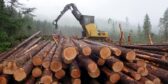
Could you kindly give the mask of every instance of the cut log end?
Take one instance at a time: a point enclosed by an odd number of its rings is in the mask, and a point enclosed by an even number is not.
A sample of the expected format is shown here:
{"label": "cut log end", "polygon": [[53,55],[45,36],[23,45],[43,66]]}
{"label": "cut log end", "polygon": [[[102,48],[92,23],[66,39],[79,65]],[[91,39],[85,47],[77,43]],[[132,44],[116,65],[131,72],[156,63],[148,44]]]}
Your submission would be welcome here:
{"label": "cut log end", "polygon": [[56,72],[55,73],[55,77],[58,79],[60,79],[64,77],[66,73],[65,72],[65,71],[61,69],[62,70],[60,70]]}
{"label": "cut log end", "polygon": [[93,78],[95,78],[99,77],[100,73],[100,70],[98,69],[94,72],[88,72],[89,76]]}
{"label": "cut log end", "polygon": [[161,84],[161,80],[158,78],[154,79],[152,82],[155,84]]}
{"label": "cut log end", "polygon": [[36,78],[41,76],[42,74],[42,72],[40,68],[38,67],[37,67],[33,69],[32,72],[32,76]]}
{"label": "cut log end", "polygon": [[100,57],[103,59],[109,59],[107,58],[111,56],[111,50],[107,47],[102,47],[100,51]]}
{"label": "cut log end", "polygon": [[15,70],[13,75],[15,80],[17,81],[21,81],[25,79],[27,75],[26,74],[24,69],[22,68],[18,68],[20,69]]}
{"label": "cut log end", "polygon": [[91,53],[91,48],[87,46],[83,48],[82,51],[83,55],[85,56],[89,56]]}
{"label": "cut log end", "polygon": [[2,76],[0,76],[0,84],[7,84],[8,80],[7,81],[6,77]]}
{"label": "cut log end", "polygon": [[133,51],[131,51],[126,54],[126,58],[128,61],[132,61],[135,60],[136,56],[136,53]]}
{"label": "cut log end", "polygon": [[40,81],[41,83],[46,84],[51,84],[53,80],[51,76],[43,76]]}
{"label": "cut log end", "polygon": [[122,52],[121,51],[121,50],[117,48],[113,48],[114,53],[116,56],[120,56]]}
{"label": "cut log end", "polygon": [[101,58],[100,57],[97,61],[97,63],[100,67],[101,66],[105,64],[105,60]]}
{"label": "cut log end", "polygon": [[146,62],[143,60],[137,60],[136,64],[137,64],[138,67],[146,67]]}
{"label": "cut log end", "polygon": [[141,75],[137,73],[132,74],[135,76],[133,76],[135,80],[140,80],[141,79]]}
{"label": "cut log end", "polygon": [[42,64],[42,59],[40,57],[36,56],[34,56],[32,60],[33,65],[38,66]]}
{"label": "cut log end", "polygon": [[72,84],[81,84],[81,80],[79,79],[73,79],[72,82]]}
{"label": "cut log end", "polygon": [[6,74],[12,75],[17,68],[18,68],[15,62],[8,62],[7,64],[3,69],[3,73]]}
{"label": "cut log end", "polygon": [[147,81],[146,80],[144,84],[154,84],[152,81],[148,80]]}
{"label": "cut log end", "polygon": [[77,54],[76,48],[74,47],[67,47],[69,48],[65,48],[63,51],[63,55],[66,60],[71,60],[75,59],[75,58]]}
{"label": "cut log end", "polygon": [[124,66],[123,62],[117,61],[119,62],[115,62],[112,66],[112,68],[114,72],[118,72],[123,71],[121,70],[125,67]]}
{"label": "cut log end", "polygon": [[62,63],[61,63],[58,61],[52,61],[50,65],[50,69],[54,72],[56,72],[62,69]]}
{"label": "cut log end", "polygon": [[88,68],[90,72],[94,72],[98,69],[97,64],[96,64],[93,62],[89,64],[88,67]]}
{"label": "cut log end", "polygon": [[144,67],[139,67],[137,70],[138,73],[142,75],[140,76],[147,76],[148,74],[148,70]]}
{"label": "cut log end", "polygon": [[109,78],[112,84],[113,84],[117,83],[120,79],[120,75],[118,73],[114,73],[109,77],[111,78]]}
{"label": "cut log end", "polygon": [[48,61],[46,61],[42,63],[42,66],[46,69],[48,69],[50,65],[50,62]]}
{"label": "cut log end", "polygon": [[81,74],[80,73],[79,69],[73,69],[71,72],[71,77],[74,78],[79,78]]}

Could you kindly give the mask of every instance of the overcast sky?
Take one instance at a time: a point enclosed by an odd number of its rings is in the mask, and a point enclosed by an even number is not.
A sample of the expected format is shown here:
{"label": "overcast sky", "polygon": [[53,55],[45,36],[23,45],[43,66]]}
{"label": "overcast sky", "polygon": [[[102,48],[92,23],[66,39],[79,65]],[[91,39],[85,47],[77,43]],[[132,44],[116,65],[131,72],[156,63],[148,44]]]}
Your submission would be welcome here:
{"label": "overcast sky", "polygon": [[[35,15],[37,15],[37,18],[40,19],[44,20],[45,19],[50,20],[50,21],[55,19],[62,10],[66,4],[71,3],[75,3],[82,14],[87,15],[93,15],[97,18],[104,18],[106,19],[110,17],[111,18],[116,20],[125,21],[126,16],[127,17],[129,18],[129,22],[135,24],[139,24],[137,23],[143,24],[144,17],[146,13],[148,13],[151,19],[151,23],[154,25],[158,25],[159,21],[159,18],[163,16],[164,11],[168,8],[168,0],[21,0],[19,1],[25,4],[25,5],[29,7],[33,7],[37,8],[34,12]],[[74,16],[69,13],[71,12],[69,12],[64,16],[69,16],[73,17]]]}

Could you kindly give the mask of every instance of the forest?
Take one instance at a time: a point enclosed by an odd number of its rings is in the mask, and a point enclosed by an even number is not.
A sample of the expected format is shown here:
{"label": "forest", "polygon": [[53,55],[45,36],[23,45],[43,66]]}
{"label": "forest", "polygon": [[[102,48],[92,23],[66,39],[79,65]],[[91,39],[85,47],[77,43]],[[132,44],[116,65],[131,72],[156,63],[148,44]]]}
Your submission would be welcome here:
{"label": "forest", "polygon": [[[39,9],[26,7],[25,6],[17,0],[0,0],[0,52],[6,51],[7,50],[21,42],[24,39],[31,35],[37,31],[41,31],[42,33],[42,35],[50,35],[54,33],[60,33],[66,36],[70,36],[74,35],[81,36],[82,29],[80,26],[72,25],[74,26],[69,26],[64,24],[60,25],[59,29],[55,30],[54,26],[51,21],[44,20],[44,21],[33,18],[37,16],[33,14],[33,11],[35,11]],[[97,24],[98,28],[101,27],[100,30],[107,31],[108,31],[110,38],[111,38],[115,41],[117,41],[118,40],[120,35],[119,32],[119,24],[121,24],[122,25],[125,36],[126,42],[127,40],[128,35],[131,35],[132,40],[134,44],[147,44],[148,42],[148,35],[151,35],[153,42],[157,44],[157,43],[161,43],[168,42],[168,8],[166,9],[163,15],[164,16],[160,16],[160,22],[158,25],[159,32],[157,33],[156,33],[152,31],[152,27],[153,27],[150,21],[150,17],[148,14],[144,15],[144,18],[143,25],[137,24],[137,26],[131,26],[131,23],[128,23],[127,20],[124,22],[117,21],[112,18],[109,17],[109,19],[105,20],[105,23],[109,25],[108,26],[106,25],[102,26],[104,25],[99,26],[99,24]]]}

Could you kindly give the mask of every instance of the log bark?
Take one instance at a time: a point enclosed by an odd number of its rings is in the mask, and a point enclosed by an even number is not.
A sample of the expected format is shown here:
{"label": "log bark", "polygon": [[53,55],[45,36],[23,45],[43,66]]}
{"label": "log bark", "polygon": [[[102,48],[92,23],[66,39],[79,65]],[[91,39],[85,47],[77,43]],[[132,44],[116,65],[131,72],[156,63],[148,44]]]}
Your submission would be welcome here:
{"label": "log bark", "polygon": [[61,54],[62,50],[62,45],[61,45],[63,41],[63,39],[61,39],[59,44],[58,45],[58,46],[53,56],[52,61],[50,65],[50,67],[51,71],[56,72],[62,69],[63,65],[62,64]]}
{"label": "log bark", "polygon": [[77,79],[75,78],[80,78],[81,74],[80,69],[76,61],[72,62],[72,63],[70,67],[70,74],[72,78]]}
{"label": "log bark", "polygon": [[156,58],[146,55],[141,54],[137,54],[137,57],[140,58],[153,62],[158,64],[168,66],[168,62],[165,61],[160,59]]}
{"label": "log bark", "polygon": [[125,65],[132,69],[136,71],[140,74],[142,75],[140,76],[147,76],[148,74],[149,73],[147,68],[143,66],[139,66],[135,63],[125,63]]}
{"label": "log bark", "polygon": [[124,67],[122,71],[124,73],[128,75],[134,79],[136,80],[140,80],[141,79],[141,75],[135,71],[127,67]]}
{"label": "log bark", "polygon": [[119,72],[122,71],[123,67],[124,69],[124,65],[123,62],[113,56],[109,57],[106,61],[106,63],[108,66],[109,67],[115,72]]}
{"label": "log bark", "polygon": [[156,76],[152,74],[149,74],[145,77],[147,78],[153,82],[155,84],[161,84],[161,82],[160,78],[159,78]]}
{"label": "log bark", "polygon": [[62,56],[64,63],[70,64],[76,57],[78,53],[78,52],[75,45],[74,44],[70,39],[70,38],[66,39],[65,39],[62,45],[63,51],[62,52]]}
{"label": "log bark", "polygon": [[22,68],[18,68],[18,69],[14,71],[13,76],[16,81],[20,81],[24,80],[27,76],[28,75],[32,72],[31,71],[33,68],[32,60],[29,60]]}
{"label": "log bark", "polygon": [[148,47],[150,46],[147,47],[143,46],[129,45],[130,46],[126,45],[121,46],[123,47],[133,49],[147,50],[154,51],[168,52],[168,48],[159,48],[157,47],[158,48],[154,47]]}
{"label": "log bark", "polygon": [[103,66],[105,63],[107,61],[94,54],[93,54],[89,57],[96,62],[98,66]]}
{"label": "log bark", "polygon": [[140,77],[142,78],[138,81],[142,84],[155,84],[153,82],[145,77]]}
{"label": "log bark", "polygon": [[121,72],[119,72],[121,80],[120,80],[122,84],[138,84],[138,81],[135,80],[125,74]]}
{"label": "log bark", "polygon": [[35,84],[35,78],[31,76],[29,77],[27,77],[29,78],[25,80],[25,84]]}
{"label": "log bark", "polygon": [[54,44],[53,42],[51,43],[50,43],[43,48],[39,53],[34,56],[33,55],[32,61],[34,66],[38,66],[42,65],[43,60],[46,56],[47,57],[48,54],[52,48]]}
{"label": "log bark", "polygon": [[160,78],[163,82],[164,83],[168,83],[168,79],[167,81],[168,77],[168,71],[160,68],[158,67],[153,66],[149,64],[147,64],[147,69],[150,71],[148,72]]}
{"label": "log bark", "polygon": [[91,47],[86,43],[84,41],[78,40],[74,40],[73,38],[73,41],[76,45],[78,48],[80,52],[80,54],[82,54],[84,56],[90,56],[92,51]]}
{"label": "log bark", "polygon": [[54,55],[56,49],[56,45],[54,45],[50,51],[47,57],[45,57],[42,63],[42,65],[45,69],[49,69],[53,55]]}
{"label": "log bark", "polygon": [[104,72],[102,73],[105,73],[109,81],[113,84],[117,83],[120,79],[120,74],[116,72],[114,72],[109,69],[105,67],[103,67],[100,69]]}
{"label": "log bark", "polygon": [[83,67],[87,69],[88,72],[96,72],[96,71],[98,68],[97,64],[92,60],[90,58],[79,55],[78,58],[79,61],[78,61]]}
{"label": "log bark", "polygon": [[31,40],[36,36],[40,34],[40,30],[39,32],[37,32],[25,40],[21,43],[11,50],[0,59],[0,62],[4,61],[2,60],[4,59],[11,55],[13,53],[18,49],[27,43]]}

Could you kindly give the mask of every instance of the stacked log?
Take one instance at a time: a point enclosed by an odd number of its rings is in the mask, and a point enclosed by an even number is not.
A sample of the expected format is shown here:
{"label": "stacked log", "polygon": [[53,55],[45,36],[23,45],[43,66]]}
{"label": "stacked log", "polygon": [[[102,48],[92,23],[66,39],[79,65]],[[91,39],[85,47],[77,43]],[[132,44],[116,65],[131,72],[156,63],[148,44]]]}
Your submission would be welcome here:
{"label": "stacked log", "polygon": [[83,83],[90,84],[122,84],[166,84],[168,83],[168,76],[167,47],[168,45],[114,45],[104,42],[93,41],[87,39],[65,38],[62,37],[58,38],[54,38],[58,36],[53,36],[53,40],[49,41],[42,40],[41,37],[36,36],[40,33],[38,32],[33,35],[14,48],[7,52],[0,54],[0,84],[20,83],[31,84],[36,84],[40,83],[45,84],[57,84],[61,83],[66,84],[79,84]]}

